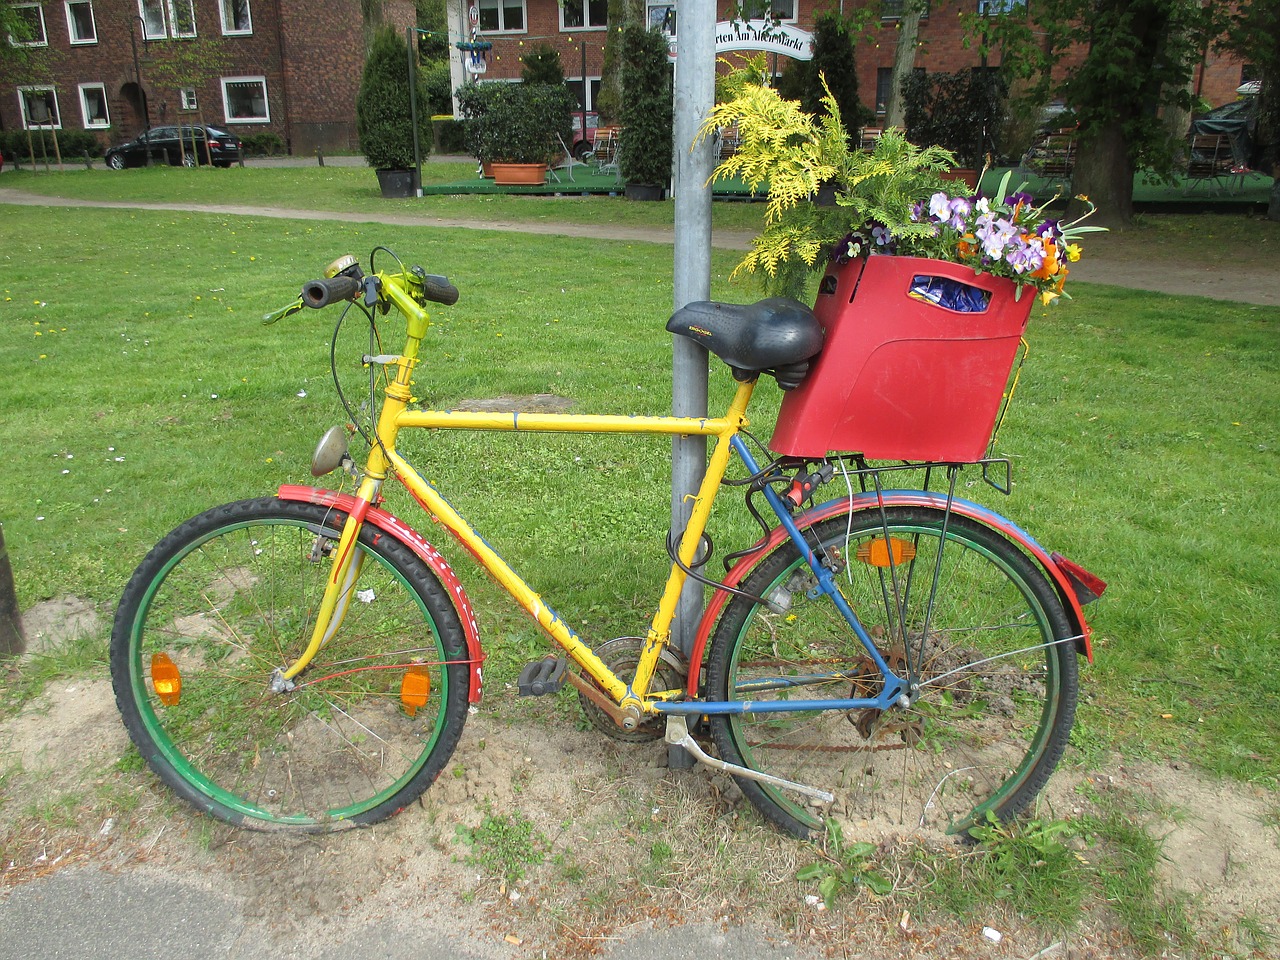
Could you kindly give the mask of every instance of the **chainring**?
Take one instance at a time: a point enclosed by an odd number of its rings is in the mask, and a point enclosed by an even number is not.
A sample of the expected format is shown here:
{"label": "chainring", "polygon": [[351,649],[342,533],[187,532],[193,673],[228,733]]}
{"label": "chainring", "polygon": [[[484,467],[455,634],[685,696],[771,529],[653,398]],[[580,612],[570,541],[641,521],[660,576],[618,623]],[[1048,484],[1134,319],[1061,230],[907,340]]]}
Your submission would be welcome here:
{"label": "chainring", "polygon": [[[616,740],[629,743],[651,742],[664,736],[665,726],[661,717],[649,717],[634,730],[628,731],[617,725],[611,717],[579,691],[578,699],[586,717],[596,729]],[[645,640],[637,637],[624,637],[611,640],[596,648],[595,652],[622,681],[629,681],[633,678]],[[650,689],[661,690],[684,688],[688,669],[671,649],[663,648]]]}

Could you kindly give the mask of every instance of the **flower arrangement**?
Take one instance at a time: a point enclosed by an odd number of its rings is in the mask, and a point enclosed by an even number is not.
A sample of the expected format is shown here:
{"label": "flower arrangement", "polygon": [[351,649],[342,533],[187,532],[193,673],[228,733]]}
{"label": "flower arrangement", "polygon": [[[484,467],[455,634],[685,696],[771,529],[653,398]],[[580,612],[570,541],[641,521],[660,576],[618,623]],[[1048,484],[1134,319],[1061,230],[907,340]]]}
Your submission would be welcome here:
{"label": "flower arrangement", "polygon": [[[715,107],[699,134],[707,137],[720,126],[737,125],[740,148],[715,169],[713,179],[741,177],[753,190],[768,184],[764,228],[733,273],[757,275],[767,293],[803,299],[811,275],[823,271],[830,256],[842,260],[877,253],[930,257],[971,266],[977,272],[1002,276],[1035,288],[1048,301],[1062,296],[1069,263],[1081,257],[1077,236],[1099,228],[1052,220],[1025,192],[1010,192],[1007,173],[995,197],[954,195],[958,182],[942,178],[956,164],[952,152],[937,146],[917,147],[900,130],[886,129],[871,151],[852,149],[836,103],[828,90],[822,101],[828,114],[817,119],[767,87],[747,82],[731,86],[731,98]],[[822,187],[834,187],[834,205],[825,206],[816,201]]]}
{"label": "flower arrangement", "polygon": [[1067,264],[1079,261],[1083,251],[1076,241],[1082,234],[1106,229],[1082,224],[1095,207],[1083,196],[1076,198],[1088,205],[1084,214],[1069,222],[1048,218],[1045,204],[1037,206],[1030,194],[1020,190],[1009,192],[1011,172],[1005,174],[993,199],[982,195],[981,191],[971,196],[953,196],[941,189],[913,206],[908,223],[896,231],[887,224],[873,222],[847,236],[832,254],[842,261],[866,253],[898,254],[934,258],[971,266],[975,272],[1005,277],[1022,286],[1033,286],[1046,304],[1066,295],[1063,288],[1069,271]]}

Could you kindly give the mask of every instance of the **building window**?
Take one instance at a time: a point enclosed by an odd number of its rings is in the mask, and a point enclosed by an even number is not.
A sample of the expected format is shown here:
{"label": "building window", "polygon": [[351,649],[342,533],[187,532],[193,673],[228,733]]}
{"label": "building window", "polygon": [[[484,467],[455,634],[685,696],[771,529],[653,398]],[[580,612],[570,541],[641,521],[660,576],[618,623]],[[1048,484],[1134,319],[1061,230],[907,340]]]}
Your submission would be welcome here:
{"label": "building window", "polygon": [[100,83],[80,84],[79,90],[83,121],[85,129],[96,129],[110,127],[110,122],[107,98],[104,85]]}
{"label": "building window", "polygon": [[65,4],[69,38],[71,45],[97,43],[96,28],[91,0],[66,0]]}
{"label": "building window", "polygon": [[198,108],[197,94],[194,88],[183,88],[179,90],[179,109],[186,112],[196,111]]}
{"label": "building window", "polygon": [[139,9],[144,25],[144,38],[148,40],[169,38],[187,38],[196,36],[194,0],[139,0]]}
{"label": "building window", "polygon": [[56,92],[52,86],[31,86],[18,89],[24,129],[49,128],[61,129],[62,125],[58,108]]}
{"label": "building window", "polygon": [[42,6],[36,4],[15,4],[12,9],[17,16],[26,26],[25,35],[22,39],[17,39],[11,34],[9,38],[12,44],[23,46],[47,46],[48,42]]}
{"label": "building window", "polygon": [[[876,86],[876,104],[875,109],[877,114],[883,116],[887,111],[887,104],[891,90],[893,70],[891,67],[882,67],[877,69]],[[911,69],[915,75],[922,75],[926,72],[924,67],[915,67]]]}
{"label": "building window", "polygon": [[479,25],[481,30],[487,32],[520,32],[526,29],[526,13],[524,0],[479,0]]}
{"label": "building window", "polygon": [[566,78],[566,85],[573,94],[577,100],[579,110],[595,111],[601,86],[601,79],[589,77],[585,89],[585,100],[584,96],[584,85],[581,78]]}
{"label": "building window", "polygon": [[650,30],[658,30],[668,37],[674,37],[676,33],[676,9],[675,4],[666,0],[647,0],[647,23]]}
{"label": "building window", "polygon": [[561,21],[562,29],[602,29],[607,27],[607,0],[563,0],[561,7]]}
{"label": "building window", "polygon": [[[898,20],[903,17],[907,4],[913,0],[881,0],[881,20]],[[927,19],[930,14],[930,3],[925,0],[921,14],[921,19]]]}
{"label": "building window", "polygon": [[779,22],[791,22],[796,20],[796,0],[745,0],[741,5],[741,18],[745,20],[762,19],[769,19]]}
{"label": "building window", "polygon": [[233,77],[222,79],[222,86],[224,109],[224,115],[227,123],[268,123],[270,119],[265,77]]}
{"label": "building window", "polygon": [[1025,14],[1027,9],[1027,0],[978,0],[977,9],[978,15],[986,17],[1017,14]]}
{"label": "building window", "polygon": [[252,26],[249,0],[220,0],[222,31],[224,35],[240,35],[252,33]]}

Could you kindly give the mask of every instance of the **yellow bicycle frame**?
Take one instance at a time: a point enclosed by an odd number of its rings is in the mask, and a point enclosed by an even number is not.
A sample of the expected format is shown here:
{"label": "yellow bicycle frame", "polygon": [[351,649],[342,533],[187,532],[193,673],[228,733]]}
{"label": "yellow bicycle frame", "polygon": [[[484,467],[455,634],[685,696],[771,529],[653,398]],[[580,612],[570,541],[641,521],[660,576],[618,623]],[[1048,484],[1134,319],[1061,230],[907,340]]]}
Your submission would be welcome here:
{"label": "yellow bicycle frame", "polygon": [[[725,415],[719,418],[652,417],[427,411],[409,410],[413,372],[430,319],[398,274],[378,274],[382,293],[408,320],[405,351],[387,366],[392,373],[376,427],[377,440],[371,447],[353,509],[343,528],[311,640],[301,657],[282,674],[287,682],[298,676],[339,626],[358,571],[351,559],[358,555],[352,548],[368,508],[375,503],[388,472],[394,473],[422,506],[452,534],[589,677],[617,704],[617,717],[634,725],[643,713],[654,713],[654,703],[682,696],[683,690],[648,691],[662,651],[670,641],[670,629],[687,575],[680,565],[692,565],[728,465],[732,438],[748,423],[745,413],[756,383],[740,383]],[[396,439],[402,428],[500,431],[702,436],[716,438],[706,473],[695,498],[692,513],[677,550],[680,563],[673,563],[632,680],[623,682],[585,643],[396,450]]]}

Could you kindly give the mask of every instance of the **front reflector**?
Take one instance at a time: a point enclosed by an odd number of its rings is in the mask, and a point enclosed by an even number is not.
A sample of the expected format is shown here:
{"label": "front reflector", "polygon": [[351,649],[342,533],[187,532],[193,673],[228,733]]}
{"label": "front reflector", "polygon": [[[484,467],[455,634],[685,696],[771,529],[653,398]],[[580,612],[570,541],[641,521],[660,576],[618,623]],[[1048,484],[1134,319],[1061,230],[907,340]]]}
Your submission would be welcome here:
{"label": "front reflector", "polygon": [[431,685],[430,676],[425,667],[414,665],[407,669],[402,679],[400,694],[401,701],[410,717],[415,716],[417,709],[426,705],[429,699]]}
{"label": "front reflector", "polygon": [[859,544],[855,557],[860,561],[878,567],[895,566],[911,560],[916,556],[916,550],[911,542],[897,538],[879,538]]}
{"label": "front reflector", "polygon": [[179,701],[182,684],[182,679],[178,668],[167,653],[161,652],[152,655],[151,666],[151,675],[154,691],[163,704],[167,706],[175,706]]}

